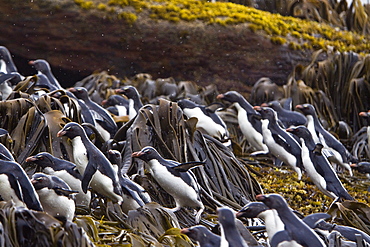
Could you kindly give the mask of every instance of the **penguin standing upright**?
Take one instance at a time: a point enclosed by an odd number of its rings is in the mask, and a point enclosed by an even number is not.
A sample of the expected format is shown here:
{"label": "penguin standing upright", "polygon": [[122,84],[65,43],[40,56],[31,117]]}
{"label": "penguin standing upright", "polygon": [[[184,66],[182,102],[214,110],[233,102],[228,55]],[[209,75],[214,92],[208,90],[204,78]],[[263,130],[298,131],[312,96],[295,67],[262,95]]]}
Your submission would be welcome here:
{"label": "penguin standing upright", "polygon": [[49,175],[53,175],[58,177],[68,184],[71,189],[79,192],[75,195],[76,205],[82,205],[87,206],[90,204],[91,196],[91,192],[89,191],[86,193],[83,192],[81,184],[82,176],[77,169],[75,164],[69,161],[57,158],[49,153],[45,152],[41,152],[33,156],[28,157],[25,162],[32,162],[41,167],[43,172]]}
{"label": "penguin standing upright", "polygon": [[18,71],[14,63],[11,55],[8,49],[4,46],[0,46],[0,72],[2,72],[6,74],[9,74],[13,72],[17,72]]}
{"label": "penguin standing upright", "polygon": [[357,236],[355,235],[360,235],[364,242],[365,241],[369,246],[370,244],[370,236],[366,233],[356,228],[348,226],[342,225],[332,224],[327,222],[323,220],[319,220],[315,225],[314,227],[328,232],[336,231],[340,233],[342,236],[351,241],[356,242],[357,242]]}
{"label": "penguin standing upright", "polygon": [[122,190],[124,203],[122,205],[122,209],[126,214],[130,210],[135,210],[142,206],[143,206],[147,203],[151,202],[151,198],[144,188],[130,179],[127,175],[122,172],[121,162],[122,160],[121,154],[119,151],[110,149],[108,152],[108,159],[112,162],[113,167],[117,169],[117,173]]}
{"label": "penguin standing upright", "polygon": [[262,107],[256,106],[253,108],[259,112],[262,124],[262,131],[264,143],[268,146],[269,152],[278,159],[282,161],[287,165],[293,168],[293,170],[297,172],[299,181],[301,179],[303,168],[301,157],[301,148],[298,142],[288,132],[281,128],[277,121],[277,117],[276,112],[272,109],[268,107]]}
{"label": "penguin standing upright", "polygon": [[122,197],[122,193],[117,174],[113,168],[113,166],[100,150],[89,140],[82,126],[74,122],[68,122],[57,134],[58,137],[65,136],[72,140],[73,154],[74,163],[76,164],[77,168],[82,176],[82,188],[85,193],[87,193],[88,187],[90,185],[92,189],[101,195],[106,197],[116,203],[121,204],[123,200]]}
{"label": "penguin standing upright", "polygon": [[124,97],[123,96],[114,94],[114,95],[109,96],[108,99],[102,101],[102,105],[111,113],[112,113],[117,116],[127,116],[128,114],[129,105],[129,101]]}
{"label": "penguin standing upright", "polygon": [[304,126],[295,127],[289,128],[286,130],[300,138],[301,144],[302,156],[302,162],[306,172],[311,179],[318,188],[326,195],[336,200],[340,199],[353,200],[353,197],[349,195],[349,194],[342,184],[333,168],[325,156],[321,152],[322,144],[315,144],[311,134],[309,130]]}
{"label": "penguin standing upright", "polygon": [[72,191],[68,185],[64,181],[58,177],[41,173],[35,173],[32,177],[31,182],[36,190],[39,196],[40,200],[45,212],[49,214],[62,221],[68,220],[71,221],[73,220],[75,212],[75,204],[73,195],[77,191]]}
{"label": "penguin standing upright", "polygon": [[182,99],[177,102],[180,107],[185,115],[189,118],[194,117],[198,119],[196,126],[197,128],[205,131],[209,135],[215,138],[221,142],[226,146],[229,146],[231,143],[229,139],[229,135],[226,124],[224,122],[216,113],[209,108],[205,107],[206,106],[199,105],[187,99]]}
{"label": "penguin standing upright", "polygon": [[261,124],[260,120],[256,118],[256,115],[260,115],[253,109],[253,107],[242,95],[237,92],[233,91],[229,91],[224,94],[219,94],[216,99],[220,99],[228,101],[234,104],[237,110],[238,114],[238,121],[241,131],[250,145],[257,151],[260,151],[266,153],[268,152],[268,148],[263,141]]}
{"label": "penguin standing upright", "polygon": [[197,241],[200,247],[220,247],[221,237],[213,233],[204,226],[202,225],[196,225],[191,227],[181,229],[181,233],[186,235],[189,236],[192,240]]}
{"label": "penguin standing upright", "polygon": [[2,199],[6,201],[13,200],[16,206],[21,206],[26,207],[33,210],[39,211],[43,211],[43,209],[38,196],[27,175],[21,166],[17,162],[8,160],[0,159],[0,195]]}
{"label": "penguin standing upright", "polygon": [[29,61],[29,64],[33,66],[38,72],[38,73],[43,74],[46,76],[50,83],[51,84],[56,88],[64,90],[63,89],[63,88],[53,74],[51,70],[51,68],[49,64],[46,60],[40,59],[36,59],[38,60],[33,60]]}
{"label": "penguin standing upright", "polygon": [[1,74],[0,72],[0,88],[1,98],[2,100],[6,100],[12,92],[13,90],[9,83],[9,81],[15,77],[13,74]]}
{"label": "penguin standing upright", "polygon": [[248,246],[240,234],[236,226],[235,220],[235,213],[229,208],[225,207],[221,207],[217,209],[218,219],[219,224],[220,222],[221,232],[221,237],[220,246],[239,247],[248,247]]}
{"label": "penguin standing upright", "polygon": [[284,230],[277,232],[274,236],[271,241],[271,247],[279,246],[279,244],[288,244],[285,246],[294,246],[317,247],[322,247],[326,246],[325,244],[315,232],[294,214],[283,197],[277,194],[269,194],[267,195],[257,195],[256,198],[258,201],[262,201],[268,207],[277,211],[279,217],[284,224]]}
{"label": "penguin standing upright", "polygon": [[174,212],[179,210],[183,207],[189,206],[195,208],[200,208],[195,217],[197,224],[199,221],[204,208],[204,206],[200,198],[200,187],[194,175],[191,171],[187,171],[190,167],[185,167],[176,161],[164,159],[153,147],[144,147],[141,151],[132,153],[132,157],[141,159],[149,165],[150,172],[154,178],[163,189],[175,199],[176,206],[173,210]]}
{"label": "penguin standing upright", "polygon": [[125,95],[128,98],[129,102],[129,107],[128,112],[129,118],[130,120],[134,118],[138,114],[139,110],[143,105],[141,101],[139,93],[135,87],[133,86],[126,86],[115,90],[116,93]]}
{"label": "penguin standing upright", "polygon": [[370,110],[366,112],[360,112],[359,115],[360,116],[366,120],[366,122],[367,122],[365,126],[367,126],[366,129],[367,134],[368,146],[369,151],[370,149]]}
{"label": "penguin standing upright", "polygon": [[270,242],[275,234],[280,231],[284,231],[284,224],[281,220],[276,210],[275,209],[271,209],[261,202],[250,202],[237,212],[236,217],[239,218],[245,217],[246,218],[255,218],[257,217],[263,220],[265,223],[266,230],[269,241]]}
{"label": "penguin standing upright", "polygon": [[277,114],[279,121],[281,121],[286,128],[292,126],[294,126],[305,125],[307,121],[306,117],[301,113],[300,112],[288,110],[282,107],[280,103],[277,101],[272,101],[270,102],[261,104],[262,107],[269,107],[273,109]]}
{"label": "penguin standing upright", "polygon": [[97,124],[96,126],[97,128],[101,133],[105,140],[106,141],[114,136],[118,128],[117,125],[112,117],[108,111],[91,100],[88,94],[88,92],[86,88],[82,87],[77,87],[73,88],[70,88],[69,91],[73,93],[77,98],[82,100],[92,113],[93,116]]}
{"label": "penguin standing upright", "polygon": [[321,143],[328,152],[333,154],[327,154],[328,159],[348,170],[351,177],[353,174],[350,165],[352,162],[356,163],[357,161],[341,142],[337,139],[329,132],[323,127],[316,113],[314,106],[310,104],[304,104],[302,105],[297,105],[296,108],[300,110],[306,116],[307,120],[307,129],[311,132],[313,139],[315,143]]}

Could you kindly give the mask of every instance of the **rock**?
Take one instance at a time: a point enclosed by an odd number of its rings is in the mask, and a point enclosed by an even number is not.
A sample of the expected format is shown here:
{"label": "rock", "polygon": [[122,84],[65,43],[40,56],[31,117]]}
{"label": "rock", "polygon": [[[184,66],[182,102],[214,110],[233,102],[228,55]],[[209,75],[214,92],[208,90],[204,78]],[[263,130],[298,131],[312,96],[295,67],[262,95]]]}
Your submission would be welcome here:
{"label": "rock", "polygon": [[[0,10],[2,14],[0,18],[1,29],[0,44],[6,46],[14,55],[14,59],[20,71],[23,66],[31,74],[36,72],[29,69],[26,60],[42,58],[47,60],[51,65],[57,78],[65,85],[70,85],[95,71],[105,70],[121,78],[139,73],[150,73],[154,79],[159,78],[174,77],[176,81],[187,80],[194,81],[203,86],[215,83],[220,91],[232,90],[246,90],[246,86],[251,86],[262,77],[268,77],[274,82],[280,85],[285,83],[287,77],[297,63],[307,64],[311,57],[310,52],[290,50],[286,45],[276,45],[264,36],[253,32],[248,28],[248,24],[241,24],[233,26],[208,25],[199,22],[177,23],[139,19],[132,25],[127,24],[123,21],[104,16],[97,11],[80,9],[72,0],[46,1],[33,0],[29,1],[15,0],[17,1],[0,0]],[[65,75],[76,75],[72,78]]]}

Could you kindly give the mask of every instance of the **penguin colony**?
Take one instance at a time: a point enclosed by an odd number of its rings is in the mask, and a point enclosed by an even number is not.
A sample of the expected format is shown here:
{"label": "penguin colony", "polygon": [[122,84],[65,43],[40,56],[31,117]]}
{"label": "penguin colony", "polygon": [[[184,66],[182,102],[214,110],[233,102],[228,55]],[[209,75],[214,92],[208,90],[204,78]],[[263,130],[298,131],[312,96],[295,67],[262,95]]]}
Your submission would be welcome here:
{"label": "penguin colony", "polygon": [[[225,121],[228,113],[236,109],[234,123],[239,126],[241,134],[251,150],[250,158],[262,155],[273,161],[274,167],[294,170],[299,181],[306,175],[322,193],[332,199],[332,204],[356,200],[348,193],[337,173],[347,173],[353,177],[352,168],[364,173],[370,174],[368,162],[358,160],[336,137],[323,127],[312,104],[299,104],[295,109],[278,101],[266,102],[260,106],[252,106],[242,94],[232,91],[217,95],[218,104],[206,104],[193,84],[179,83],[163,79],[158,89],[149,75],[138,74],[135,79],[142,82],[137,87],[115,81],[108,88],[98,90],[92,87],[84,87],[81,82],[68,89],[63,88],[54,76],[47,61],[40,59],[28,62],[39,72],[35,75],[27,76],[19,73],[8,50],[0,46],[0,81],[3,110],[8,102],[14,102],[19,98],[26,98],[28,105],[35,108],[49,126],[56,116],[62,116],[55,129],[49,127],[50,143],[34,143],[35,147],[28,147],[23,150],[14,151],[11,140],[15,127],[1,125],[0,194],[2,201],[12,201],[16,206],[46,213],[64,222],[74,221],[76,207],[83,207],[88,210],[100,203],[111,204],[123,214],[129,215],[157,201],[143,181],[135,178],[153,177],[151,185],[156,187],[171,200],[167,205],[159,205],[177,220],[176,216],[180,218],[182,210],[190,210],[191,226],[181,229],[181,233],[188,236],[197,245],[210,247],[217,246],[365,246],[370,245],[370,236],[356,228],[330,224],[330,215],[324,213],[309,215],[302,219],[289,206],[286,200],[279,194],[259,194],[250,199],[239,199],[246,204],[238,211],[218,201],[212,190],[199,179],[212,162],[205,151],[200,149],[194,155],[198,159],[188,160],[177,160],[175,150],[164,149],[166,142],[176,142],[173,129],[154,130],[150,133],[143,132],[149,140],[164,133],[167,137],[161,145],[151,146],[142,139],[134,139],[126,133],[134,133],[133,122],[155,111],[156,104],[171,103],[169,108],[186,120],[191,138],[211,142],[230,157],[234,158],[231,133]],[[267,243],[254,237],[240,220],[259,218],[267,237]],[[217,214],[216,223],[204,218],[213,209],[205,207],[213,201]],[[163,118],[149,120],[156,124],[170,120]],[[49,101],[48,110],[42,109],[41,101]],[[363,111],[359,115],[370,119],[370,112]],[[162,111],[162,116],[173,114]],[[23,141],[29,141],[33,138],[29,136]],[[23,169],[32,165],[35,169]],[[335,245],[330,244],[335,238]]]}

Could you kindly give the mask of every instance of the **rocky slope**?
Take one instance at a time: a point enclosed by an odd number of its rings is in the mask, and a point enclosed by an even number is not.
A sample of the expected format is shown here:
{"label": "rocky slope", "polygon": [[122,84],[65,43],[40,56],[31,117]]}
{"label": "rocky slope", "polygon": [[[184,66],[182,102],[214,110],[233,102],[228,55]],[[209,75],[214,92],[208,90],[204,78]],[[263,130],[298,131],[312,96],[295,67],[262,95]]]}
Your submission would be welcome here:
{"label": "rocky slope", "polygon": [[195,81],[201,85],[216,83],[220,90],[246,90],[245,85],[251,85],[261,77],[270,77],[275,83],[282,84],[286,82],[286,78],[296,64],[309,62],[310,52],[294,51],[285,46],[274,44],[264,36],[251,32],[246,24],[232,26],[206,25],[202,23],[187,23],[175,24],[165,21],[139,20],[132,25],[126,24],[123,20],[119,20],[100,15],[95,12],[78,8],[72,0],[50,1],[35,0],[31,1],[16,1],[0,0],[0,20],[1,26],[0,45],[6,46],[14,55],[15,62],[22,73],[35,73],[26,62],[31,59],[43,58],[49,61],[57,77],[67,86],[95,71],[108,70],[110,74],[114,74],[120,77],[129,76],[139,73],[149,73],[155,78],[164,78],[172,76],[176,81],[185,80]]}

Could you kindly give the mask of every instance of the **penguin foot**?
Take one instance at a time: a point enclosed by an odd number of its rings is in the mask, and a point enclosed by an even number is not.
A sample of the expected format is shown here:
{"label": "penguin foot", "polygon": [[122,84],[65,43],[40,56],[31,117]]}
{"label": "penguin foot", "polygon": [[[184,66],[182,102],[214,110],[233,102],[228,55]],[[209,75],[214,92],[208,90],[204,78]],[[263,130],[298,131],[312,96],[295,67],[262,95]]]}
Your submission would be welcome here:
{"label": "penguin foot", "polygon": [[195,219],[196,223],[198,224],[200,221],[201,220],[201,216],[205,208],[204,207],[204,206],[200,208],[196,214]]}

